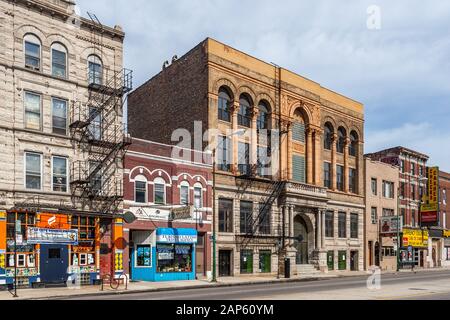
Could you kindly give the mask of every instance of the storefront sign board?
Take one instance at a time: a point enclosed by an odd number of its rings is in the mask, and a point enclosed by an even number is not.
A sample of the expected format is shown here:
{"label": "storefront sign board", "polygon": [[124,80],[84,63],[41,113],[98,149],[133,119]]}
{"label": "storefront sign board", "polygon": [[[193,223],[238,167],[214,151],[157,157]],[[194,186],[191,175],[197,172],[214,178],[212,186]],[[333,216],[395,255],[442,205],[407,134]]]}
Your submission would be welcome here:
{"label": "storefront sign board", "polygon": [[27,240],[28,244],[59,244],[74,245],[78,245],[78,230],[63,230],[53,229],[31,228],[27,228]]}

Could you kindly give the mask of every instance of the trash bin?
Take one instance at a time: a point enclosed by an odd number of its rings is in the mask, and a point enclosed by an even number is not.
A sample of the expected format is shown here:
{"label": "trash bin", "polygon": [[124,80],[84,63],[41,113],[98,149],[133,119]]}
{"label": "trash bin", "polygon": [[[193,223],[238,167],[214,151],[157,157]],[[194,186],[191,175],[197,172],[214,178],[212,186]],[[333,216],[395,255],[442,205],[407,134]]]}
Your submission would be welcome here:
{"label": "trash bin", "polygon": [[291,260],[287,258],[285,260],[285,277],[286,279],[290,279],[291,277]]}

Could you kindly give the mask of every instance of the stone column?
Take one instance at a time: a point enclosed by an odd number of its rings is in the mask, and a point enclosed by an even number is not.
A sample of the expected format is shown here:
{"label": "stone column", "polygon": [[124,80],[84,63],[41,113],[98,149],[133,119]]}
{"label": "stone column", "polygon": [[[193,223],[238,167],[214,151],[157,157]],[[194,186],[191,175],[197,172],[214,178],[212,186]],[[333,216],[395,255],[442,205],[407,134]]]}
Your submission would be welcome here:
{"label": "stone column", "polygon": [[335,191],[337,188],[337,178],[336,174],[337,156],[337,140],[338,138],[336,134],[334,134],[332,140],[332,150],[331,157],[332,155],[331,173],[331,177],[332,183],[331,189]]}
{"label": "stone column", "polygon": [[[290,215],[289,223],[290,221],[289,227],[289,231],[290,229],[289,235],[291,238],[295,236],[294,231],[294,223],[295,213],[294,206],[290,206],[289,209],[289,217]],[[294,240],[290,240],[290,244],[291,246],[294,245]]]}
{"label": "stone column", "polygon": [[312,185],[313,183],[313,157],[313,130],[309,127],[306,131],[306,168],[307,166],[306,175],[307,175],[306,180],[307,184]]}
{"label": "stone column", "polygon": [[323,169],[322,156],[321,158],[322,152],[322,134],[321,130],[316,129],[314,133],[314,154],[315,158],[314,160],[314,164],[315,172],[314,170],[315,177],[314,182],[316,186],[323,186],[322,175]]}
{"label": "stone column", "polygon": [[345,141],[344,152],[344,191],[347,193],[349,193],[349,151],[350,139],[347,138]]}
{"label": "stone column", "polygon": [[[237,174],[238,168],[238,148],[239,138],[237,135],[233,135],[231,139],[232,153],[232,159],[231,170],[233,174]],[[240,106],[240,105],[239,101],[235,101],[232,108],[231,107],[232,119],[232,129],[235,133],[238,129],[238,113]]]}
{"label": "stone column", "polygon": [[[283,173],[285,179],[291,181],[293,178],[293,165],[292,161],[293,153],[293,143],[292,124],[289,120],[285,124],[286,130],[288,131],[287,146],[287,151],[286,153],[287,161],[283,160],[283,163],[286,163],[287,167],[285,172],[281,172]],[[283,166],[280,170],[284,170]]]}
{"label": "stone column", "polygon": [[321,220],[321,213],[319,209],[316,215],[316,250],[320,250],[322,246],[321,243],[322,239],[321,228],[322,225]]}
{"label": "stone column", "polygon": [[325,237],[326,231],[325,233],[326,227],[326,223],[325,215],[326,217],[326,212],[325,210],[321,210],[320,214],[322,215],[321,220],[322,224],[321,225],[322,229],[321,236],[322,234],[321,249],[324,250],[325,248]]}
{"label": "stone column", "polygon": [[257,122],[257,118],[259,114],[259,109],[257,108],[253,108],[251,115],[251,144],[250,148],[251,152],[250,157],[250,163],[251,165],[255,165],[257,164],[258,156],[258,143]]}

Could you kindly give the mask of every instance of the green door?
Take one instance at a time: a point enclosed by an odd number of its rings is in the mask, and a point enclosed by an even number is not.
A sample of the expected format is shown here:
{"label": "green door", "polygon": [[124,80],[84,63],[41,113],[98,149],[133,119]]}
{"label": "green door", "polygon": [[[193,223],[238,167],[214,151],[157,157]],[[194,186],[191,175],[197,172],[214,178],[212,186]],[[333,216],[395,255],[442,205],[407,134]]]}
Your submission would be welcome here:
{"label": "green door", "polygon": [[347,252],[345,251],[339,251],[339,261],[338,259],[339,270],[347,270]]}
{"label": "green door", "polygon": [[327,255],[327,260],[328,270],[330,271],[334,270],[334,251],[329,251]]}
{"label": "green door", "polygon": [[253,251],[249,250],[244,250],[242,251],[241,252],[241,260],[240,264],[241,274],[252,274],[253,272]]}
{"label": "green door", "polygon": [[259,268],[261,273],[270,273],[271,271],[271,252],[269,251],[260,251],[259,260]]}

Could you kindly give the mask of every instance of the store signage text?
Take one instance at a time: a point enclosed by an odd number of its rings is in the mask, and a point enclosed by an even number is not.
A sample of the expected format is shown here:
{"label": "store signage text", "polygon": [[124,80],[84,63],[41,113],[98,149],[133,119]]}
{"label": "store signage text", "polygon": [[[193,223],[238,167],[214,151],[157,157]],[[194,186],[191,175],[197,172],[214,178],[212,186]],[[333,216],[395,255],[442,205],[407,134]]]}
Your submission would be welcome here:
{"label": "store signage text", "polygon": [[406,229],[405,229],[403,231],[403,246],[406,247],[410,246],[416,248],[428,247],[428,243],[429,235],[428,231]]}
{"label": "store signage text", "polygon": [[32,228],[27,228],[27,244],[59,244],[74,245],[78,245],[78,230],[56,230],[52,229]]}
{"label": "store signage text", "polygon": [[[438,194],[439,190],[439,168],[435,167],[431,168],[428,168],[428,174],[427,195],[423,199],[423,203],[421,207],[421,212],[423,213],[436,212],[436,217],[439,210],[439,198]],[[437,222],[435,221],[427,221],[429,222]]]}
{"label": "store signage text", "polygon": [[178,243],[189,243],[187,244],[197,243],[197,239],[198,239],[197,235],[158,235],[156,240],[160,243],[173,243],[171,244]]}

